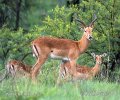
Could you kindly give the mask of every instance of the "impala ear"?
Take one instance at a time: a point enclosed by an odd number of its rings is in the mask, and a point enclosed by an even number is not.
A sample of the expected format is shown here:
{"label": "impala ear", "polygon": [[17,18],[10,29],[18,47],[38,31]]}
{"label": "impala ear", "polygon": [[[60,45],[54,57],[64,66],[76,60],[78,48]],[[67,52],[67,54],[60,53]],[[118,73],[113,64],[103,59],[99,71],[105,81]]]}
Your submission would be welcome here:
{"label": "impala ear", "polygon": [[84,32],[84,27],[80,27],[80,30]]}
{"label": "impala ear", "polygon": [[95,53],[91,53],[91,57],[92,55],[95,60],[95,55],[96,57]]}
{"label": "impala ear", "polygon": [[104,53],[100,56],[103,57],[107,56],[107,53]]}

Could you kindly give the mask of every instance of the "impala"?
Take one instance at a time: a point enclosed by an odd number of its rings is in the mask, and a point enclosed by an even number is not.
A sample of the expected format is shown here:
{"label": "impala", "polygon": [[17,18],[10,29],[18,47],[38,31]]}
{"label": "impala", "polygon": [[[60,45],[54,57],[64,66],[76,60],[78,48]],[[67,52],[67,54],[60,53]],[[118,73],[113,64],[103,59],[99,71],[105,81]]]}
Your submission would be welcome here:
{"label": "impala", "polygon": [[29,77],[30,76],[31,66],[29,66],[25,64],[20,61],[16,60],[10,60],[6,65],[6,71],[3,77],[3,78],[0,79],[0,81],[1,81],[7,77],[5,76],[19,77],[24,76]]}
{"label": "impala", "polygon": [[[85,80],[90,79],[91,79],[95,76],[100,72],[100,68],[102,61],[102,57],[104,57],[108,54],[104,53],[101,55],[95,55],[93,52],[92,55],[96,61],[96,63],[94,67],[90,67],[78,65],[76,65],[77,71],[77,72],[81,73],[79,74],[79,78],[77,76],[76,80],[78,78],[79,79],[87,79]],[[58,81],[57,79],[57,84],[59,84],[62,78],[65,80],[66,80],[71,76],[70,72],[71,74],[71,67],[70,62],[66,61],[63,61],[63,62],[60,67]]]}
{"label": "impala", "polygon": [[40,37],[31,42],[34,55],[37,57],[37,60],[31,71],[31,77],[32,79],[36,79],[36,75],[37,76],[42,65],[44,64],[48,57],[53,58],[51,59],[65,60],[70,62],[72,71],[72,76],[79,76],[76,74],[80,74],[78,73],[77,73],[76,69],[75,65],[76,67],[76,61],[80,55],[81,53],[86,52],[84,51],[88,48],[91,38],[92,40],[92,35],[93,25],[97,18],[96,15],[94,19],[92,22],[91,22],[89,26],[86,26],[83,21],[77,20],[83,25],[84,29],[84,32],[82,38],[78,41],[71,40],[67,39],[63,39],[48,37]]}
{"label": "impala", "polygon": [[8,62],[6,66],[7,67],[7,71],[13,76],[14,76],[18,73],[24,76],[25,75],[29,75],[31,70],[31,66],[29,66],[25,64],[20,61],[16,60],[12,60]]}

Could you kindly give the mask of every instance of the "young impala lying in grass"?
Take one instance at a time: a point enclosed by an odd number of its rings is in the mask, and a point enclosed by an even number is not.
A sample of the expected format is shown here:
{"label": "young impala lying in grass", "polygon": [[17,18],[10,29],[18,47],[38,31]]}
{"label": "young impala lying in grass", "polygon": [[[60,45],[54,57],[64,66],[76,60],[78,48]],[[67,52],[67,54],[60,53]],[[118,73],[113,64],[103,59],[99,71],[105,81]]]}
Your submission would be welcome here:
{"label": "young impala lying in grass", "polygon": [[[83,79],[87,80],[91,79],[95,76],[100,72],[100,68],[102,61],[102,57],[104,57],[108,54],[104,53],[101,55],[95,55],[94,53],[90,54],[95,58],[96,62],[96,63],[94,67],[90,67],[78,65],[76,66],[77,68],[77,72],[81,73],[79,75],[79,79]],[[60,67],[59,76],[57,82],[58,85],[63,77],[64,81],[65,80],[69,79],[68,78],[71,74],[71,69],[70,62],[66,61],[63,61],[63,62]]]}
{"label": "young impala lying in grass", "polygon": [[21,76],[29,76],[31,70],[31,66],[29,66],[25,64],[20,61],[16,60],[12,60],[8,62],[6,66],[7,68],[7,70],[9,73],[10,74],[13,76],[17,75],[17,74]]}
{"label": "young impala lying in grass", "polygon": [[2,78],[0,78],[0,82],[1,81],[7,77],[5,76],[19,77],[25,77],[23,76],[28,77],[30,76],[31,66],[29,66],[25,64],[20,61],[16,60],[12,60],[10,61],[6,64],[6,71]]}

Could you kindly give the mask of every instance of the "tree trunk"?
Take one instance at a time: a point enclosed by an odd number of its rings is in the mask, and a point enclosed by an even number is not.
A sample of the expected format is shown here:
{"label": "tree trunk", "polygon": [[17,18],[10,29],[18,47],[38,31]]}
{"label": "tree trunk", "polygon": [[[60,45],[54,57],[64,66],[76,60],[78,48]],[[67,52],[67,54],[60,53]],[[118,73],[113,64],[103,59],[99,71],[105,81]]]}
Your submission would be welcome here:
{"label": "tree trunk", "polygon": [[15,30],[18,30],[19,26],[20,14],[20,9],[22,1],[23,0],[16,0],[16,19]]}

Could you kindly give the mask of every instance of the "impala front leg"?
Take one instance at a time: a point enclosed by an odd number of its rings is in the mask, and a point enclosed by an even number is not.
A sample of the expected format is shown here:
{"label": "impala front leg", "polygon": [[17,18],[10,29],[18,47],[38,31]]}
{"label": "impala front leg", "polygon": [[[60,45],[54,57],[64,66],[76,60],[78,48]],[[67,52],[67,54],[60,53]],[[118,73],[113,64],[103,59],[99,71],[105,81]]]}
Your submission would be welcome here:
{"label": "impala front leg", "polygon": [[47,58],[48,57],[38,57],[36,64],[34,65],[31,71],[31,76],[32,80],[36,80],[37,75],[39,74],[39,70],[40,70],[42,65],[43,65]]}
{"label": "impala front leg", "polygon": [[78,76],[77,75],[76,62],[76,60],[72,60],[70,61],[71,69],[70,74],[74,77]]}

